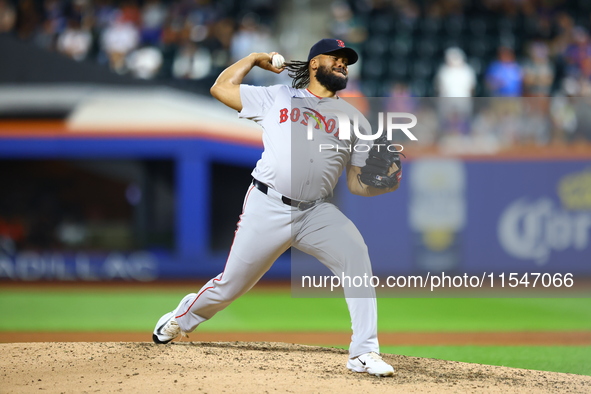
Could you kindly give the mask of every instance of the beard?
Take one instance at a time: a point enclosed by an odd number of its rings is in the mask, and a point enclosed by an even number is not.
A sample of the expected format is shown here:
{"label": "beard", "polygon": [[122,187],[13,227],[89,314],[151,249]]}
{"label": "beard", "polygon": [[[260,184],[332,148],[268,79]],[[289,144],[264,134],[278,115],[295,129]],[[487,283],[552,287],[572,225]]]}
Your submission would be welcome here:
{"label": "beard", "polygon": [[317,71],[316,78],[321,85],[325,87],[328,91],[335,92],[345,89],[347,85],[348,80],[347,76],[340,77],[334,74],[331,69],[325,66],[320,66]]}

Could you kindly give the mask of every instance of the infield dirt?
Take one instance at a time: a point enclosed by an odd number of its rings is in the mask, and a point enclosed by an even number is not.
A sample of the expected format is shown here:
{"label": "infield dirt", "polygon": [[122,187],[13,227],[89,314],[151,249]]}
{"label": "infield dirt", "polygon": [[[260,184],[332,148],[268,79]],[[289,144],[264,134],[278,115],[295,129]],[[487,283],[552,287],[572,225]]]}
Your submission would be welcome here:
{"label": "infield dirt", "polygon": [[166,392],[209,393],[253,393],[276,392],[307,393],[380,393],[403,392],[437,393],[446,392],[477,393],[591,393],[591,377],[571,374],[538,371],[384,354],[384,359],[395,367],[396,372],[393,378],[381,378],[350,372],[345,367],[348,352],[340,349],[267,342],[180,342],[162,346],[144,342],[50,342],[44,343],[0,343],[0,393],[94,393],[117,392],[150,393]]}

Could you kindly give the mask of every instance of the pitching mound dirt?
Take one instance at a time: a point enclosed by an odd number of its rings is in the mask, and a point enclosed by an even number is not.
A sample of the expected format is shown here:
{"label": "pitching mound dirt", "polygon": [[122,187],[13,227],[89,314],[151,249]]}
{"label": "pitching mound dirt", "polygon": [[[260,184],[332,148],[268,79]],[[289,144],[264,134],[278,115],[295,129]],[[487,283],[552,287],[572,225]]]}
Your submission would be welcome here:
{"label": "pitching mound dirt", "polygon": [[356,393],[426,392],[555,393],[559,392],[580,393],[591,393],[591,377],[577,375],[527,370],[384,354],[384,359],[396,367],[396,375],[391,378],[380,378],[348,371],[345,367],[347,352],[339,349],[266,342],[182,342],[165,345],[146,343],[107,342],[103,343],[16,343],[0,344],[0,393],[75,393],[116,392],[167,393],[171,392],[212,393],[246,393],[279,392],[306,393]]}

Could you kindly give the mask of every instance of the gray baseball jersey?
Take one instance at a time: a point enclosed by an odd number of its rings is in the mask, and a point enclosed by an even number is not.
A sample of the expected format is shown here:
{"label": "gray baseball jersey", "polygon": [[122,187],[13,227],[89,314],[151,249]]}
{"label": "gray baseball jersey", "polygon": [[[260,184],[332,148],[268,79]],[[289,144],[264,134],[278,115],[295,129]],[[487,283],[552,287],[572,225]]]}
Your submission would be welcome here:
{"label": "gray baseball jersey", "polygon": [[[364,167],[368,149],[353,149],[361,142],[353,132],[349,141],[338,139],[338,120],[333,114],[337,111],[347,114],[352,121],[356,115],[359,122],[359,131],[364,134],[371,134],[371,128],[368,121],[357,109],[341,98],[318,98],[306,89],[297,89],[282,85],[263,87],[241,85],[240,92],[243,108],[238,117],[256,121],[263,129],[263,137],[264,151],[252,174],[257,179],[282,194],[296,200],[311,201],[327,197],[331,195],[344,168],[350,161],[353,166]],[[308,123],[314,124],[312,141],[307,139]],[[364,146],[371,147],[371,141],[362,141]]]}

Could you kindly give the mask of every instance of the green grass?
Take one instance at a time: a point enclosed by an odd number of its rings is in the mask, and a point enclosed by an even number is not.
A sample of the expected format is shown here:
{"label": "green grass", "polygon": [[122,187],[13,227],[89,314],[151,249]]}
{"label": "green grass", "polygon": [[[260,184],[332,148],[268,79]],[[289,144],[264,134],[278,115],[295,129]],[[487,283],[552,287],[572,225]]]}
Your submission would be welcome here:
{"label": "green grass", "polygon": [[591,365],[589,361],[591,357],[591,346],[581,346],[577,347],[571,346],[383,346],[380,350],[384,353],[398,354],[410,356],[432,358],[490,365],[505,366],[519,368],[587,375],[591,375]]}
{"label": "green grass", "polygon": [[[119,291],[115,290],[61,291],[57,290],[45,291],[6,290],[0,292],[0,330],[49,331],[143,331],[152,329],[155,321],[165,312],[174,309],[186,292],[137,290],[133,291]],[[591,330],[591,310],[588,299],[471,299],[454,298],[450,299],[382,299],[378,301],[380,331],[421,331],[425,332],[458,331],[504,331]],[[200,326],[200,330],[219,331],[350,331],[350,321],[344,300],[333,298],[324,299],[292,298],[288,291],[254,290],[238,300],[211,320]]]}
{"label": "green grass", "polygon": [[[162,314],[175,308],[182,297],[191,290],[181,288],[177,291],[157,289],[124,290],[118,289],[92,290],[0,290],[0,331],[152,331],[155,322]],[[404,299],[379,299],[379,327],[381,332],[411,331],[420,332],[517,331],[552,331],[591,330],[591,311],[589,299],[464,299],[460,298],[442,299]],[[198,328],[204,331],[333,331],[350,332],[350,321],[344,299],[331,299],[291,298],[288,287],[285,291],[253,290]],[[381,352],[494,365],[591,375],[591,346],[384,346]]]}

